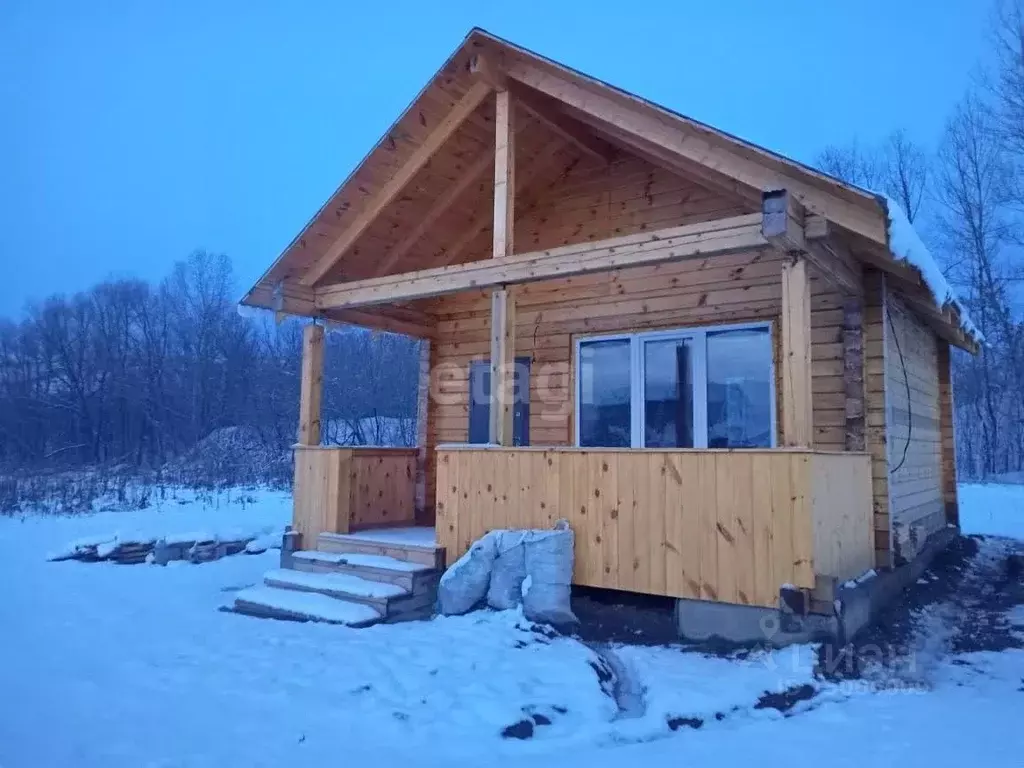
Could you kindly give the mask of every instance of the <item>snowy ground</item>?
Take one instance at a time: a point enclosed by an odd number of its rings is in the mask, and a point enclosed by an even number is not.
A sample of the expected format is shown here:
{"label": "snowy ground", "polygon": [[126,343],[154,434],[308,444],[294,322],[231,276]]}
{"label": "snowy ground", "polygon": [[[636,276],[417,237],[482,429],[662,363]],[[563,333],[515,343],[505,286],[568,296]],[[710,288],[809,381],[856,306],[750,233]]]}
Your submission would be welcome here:
{"label": "snowy ground", "polygon": [[[1024,610],[1006,597],[1001,602],[941,595],[913,613],[912,639],[895,664],[886,659],[857,679],[825,681],[814,676],[815,649],[805,647],[725,659],[667,647],[591,648],[530,626],[512,613],[478,613],[463,617],[361,629],[260,620],[217,611],[240,588],[254,583],[277,562],[277,553],[239,555],[208,564],[158,566],[45,562],[46,555],[79,538],[118,531],[176,532],[281,526],[290,515],[290,499],[282,493],[246,493],[200,498],[184,493],[144,512],[108,512],[90,516],[0,519],[0,656],[0,766],[192,766],[354,764],[360,760],[414,765],[499,763],[541,766],[734,765],[820,757],[837,766],[897,762],[1021,764],[1016,731],[1024,683]],[[965,531],[1024,537],[1024,487],[963,486],[962,512]],[[963,566],[964,595],[1017,594],[990,584],[1024,543],[987,537]],[[800,691],[814,695],[785,714],[756,704],[766,692]],[[961,641],[978,623],[1001,627],[999,652]],[[533,739],[502,738],[504,729],[529,729]]]}

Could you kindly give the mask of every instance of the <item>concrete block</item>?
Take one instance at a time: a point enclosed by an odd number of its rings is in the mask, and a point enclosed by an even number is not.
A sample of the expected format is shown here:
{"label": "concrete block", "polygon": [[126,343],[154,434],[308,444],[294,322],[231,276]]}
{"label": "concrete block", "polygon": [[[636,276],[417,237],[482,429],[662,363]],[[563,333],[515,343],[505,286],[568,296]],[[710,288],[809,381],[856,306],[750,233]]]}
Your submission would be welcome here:
{"label": "concrete block", "polygon": [[284,532],[280,552],[280,568],[285,569],[293,569],[293,553],[302,549],[302,536],[301,532],[294,530],[289,524]]}
{"label": "concrete block", "polygon": [[679,599],[676,603],[675,613],[676,623],[680,636],[684,639],[696,642],[722,641],[732,644],[763,644],[780,646],[826,639],[836,634],[835,617],[816,614],[798,615],[782,612],[777,609],[689,599]]}

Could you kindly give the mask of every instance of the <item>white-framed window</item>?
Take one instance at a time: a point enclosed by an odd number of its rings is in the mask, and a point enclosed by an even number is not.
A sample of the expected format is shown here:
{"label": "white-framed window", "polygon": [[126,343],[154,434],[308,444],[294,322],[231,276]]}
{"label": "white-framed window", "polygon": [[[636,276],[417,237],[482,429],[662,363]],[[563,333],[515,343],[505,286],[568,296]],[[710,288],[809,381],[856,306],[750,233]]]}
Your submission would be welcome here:
{"label": "white-framed window", "polygon": [[583,337],[575,339],[576,380],[576,445],[582,447],[774,448],[776,441],[775,381],[770,322]]}

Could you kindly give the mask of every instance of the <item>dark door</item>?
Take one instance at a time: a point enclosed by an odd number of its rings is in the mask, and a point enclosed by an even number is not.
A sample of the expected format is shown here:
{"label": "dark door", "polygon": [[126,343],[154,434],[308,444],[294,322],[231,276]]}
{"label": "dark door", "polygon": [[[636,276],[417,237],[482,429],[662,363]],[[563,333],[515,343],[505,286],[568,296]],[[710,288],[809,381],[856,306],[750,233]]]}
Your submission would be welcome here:
{"label": "dark door", "polygon": [[[470,372],[469,444],[484,444],[488,442],[489,431],[491,382],[489,360],[471,361]],[[529,399],[530,357],[517,357],[515,363],[513,429],[513,446],[529,446]]]}

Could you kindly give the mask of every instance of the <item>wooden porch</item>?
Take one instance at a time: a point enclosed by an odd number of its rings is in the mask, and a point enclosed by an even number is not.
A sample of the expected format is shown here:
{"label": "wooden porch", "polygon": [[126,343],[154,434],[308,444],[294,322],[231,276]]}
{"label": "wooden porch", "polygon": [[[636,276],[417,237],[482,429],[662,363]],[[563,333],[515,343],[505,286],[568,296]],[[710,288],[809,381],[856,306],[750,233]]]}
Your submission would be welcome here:
{"label": "wooden porch", "polygon": [[869,455],[792,449],[756,451],[686,450],[639,450],[441,446],[437,455],[437,540],[451,560],[463,554],[474,540],[494,528],[550,528],[559,518],[568,520],[576,535],[574,582],[581,585],[658,595],[770,607],[778,606],[780,586],[787,585],[810,591],[826,582],[853,579],[875,565],[871,521],[871,471]]}
{"label": "wooden porch", "polygon": [[346,447],[299,444],[295,446],[294,502],[293,529],[302,534],[305,540],[315,542],[321,533],[346,534],[368,529],[410,526],[415,524],[415,486],[417,450],[408,448]]}

